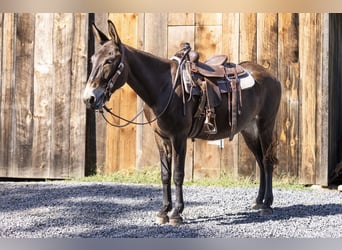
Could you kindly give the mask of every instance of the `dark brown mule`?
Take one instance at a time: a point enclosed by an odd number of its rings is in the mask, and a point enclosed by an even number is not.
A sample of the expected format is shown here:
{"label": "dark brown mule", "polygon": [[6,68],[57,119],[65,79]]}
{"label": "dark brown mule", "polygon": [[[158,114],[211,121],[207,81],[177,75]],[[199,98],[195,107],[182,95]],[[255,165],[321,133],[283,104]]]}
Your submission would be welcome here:
{"label": "dark brown mule", "polygon": [[[182,222],[181,214],[184,208],[183,193],[184,166],[185,162],[187,139],[194,120],[193,115],[198,104],[198,98],[186,104],[186,115],[184,115],[182,93],[180,80],[175,81],[178,65],[176,61],[161,58],[125,45],[121,41],[113,23],[108,20],[108,29],[111,40],[93,24],[94,35],[102,46],[92,57],[92,70],[83,97],[88,108],[101,109],[112,93],[126,83],[145,101],[144,113],[149,122],[157,117],[156,121],[151,123],[160,155],[161,167],[161,176],[163,191],[163,204],[157,215],[158,223],[167,223],[178,224]],[[265,70],[262,66],[249,62],[245,62],[240,65],[252,74],[256,82],[253,87],[242,91],[243,104],[238,120],[236,131],[241,132],[249,148],[255,156],[260,168],[260,184],[258,194],[253,209],[261,209],[262,214],[269,214],[273,212],[271,206],[273,202],[272,183],[272,175],[275,158],[272,140],[272,136],[281,96],[281,87],[277,79]],[[222,103],[216,108],[217,134],[208,134],[202,131],[196,138],[208,140],[215,140],[229,137],[231,130],[228,120],[227,95],[222,94]],[[172,174],[175,187],[175,202],[173,207],[171,197],[171,178]],[[173,163],[173,174],[171,167]]]}

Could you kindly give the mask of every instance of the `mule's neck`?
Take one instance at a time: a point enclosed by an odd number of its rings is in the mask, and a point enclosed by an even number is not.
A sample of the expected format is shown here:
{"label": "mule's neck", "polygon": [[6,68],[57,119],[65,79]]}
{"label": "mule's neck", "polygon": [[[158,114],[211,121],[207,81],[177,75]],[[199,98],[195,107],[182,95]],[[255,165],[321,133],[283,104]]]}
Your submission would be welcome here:
{"label": "mule's neck", "polygon": [[127,83],[146,104],[152,107],[158,103],[161,98],[166,98],[164,93],[169,93],[172,89],[172,85],[173,79],[175,75],[176,69],[176,64],[170,60],[158,57],[146,52],[133,48],[129,46],[124,46],[125,52],[126,63],[129,69]]}

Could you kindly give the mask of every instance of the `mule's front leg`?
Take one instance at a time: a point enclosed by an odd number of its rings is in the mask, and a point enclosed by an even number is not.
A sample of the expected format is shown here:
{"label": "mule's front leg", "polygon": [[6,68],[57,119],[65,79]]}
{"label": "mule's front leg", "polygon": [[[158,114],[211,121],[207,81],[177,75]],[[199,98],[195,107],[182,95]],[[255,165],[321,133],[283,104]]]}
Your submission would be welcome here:
{"label": "mule's front leg", "polygon": [[168,212],[170,212],[172,208],[171,189],[171,168],[172,152],[171,143],[169,140],[160,138],[159,136],[156,136],[156,140],[158,147],[160,155],[161,169],[161,177],[163,193],[163,203],[162,207],[157,214],[156,222],[159,224],[164,224],[168,222],[169,222]]}
{"label": "mule's front leg", "polygon": [[183,192],[184,170],[186,151],[186,137],[185,139],[181,139],[175,140],[173,142],[174,149],[173,160],[174,169],[173,174],[173,179],[175,186],[175,196],[176,194],[175,206],[171,212],[170,217],[170,223],[173,225],[178,225],[183,223],[183,219],[181,215],[183,211],[184,207]]}

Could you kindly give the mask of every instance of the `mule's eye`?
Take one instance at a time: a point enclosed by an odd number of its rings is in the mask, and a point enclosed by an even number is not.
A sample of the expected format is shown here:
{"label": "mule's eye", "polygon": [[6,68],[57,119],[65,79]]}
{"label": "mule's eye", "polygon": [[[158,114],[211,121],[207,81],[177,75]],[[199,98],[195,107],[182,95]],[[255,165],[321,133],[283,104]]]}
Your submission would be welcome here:
{"label": "mule's eye", "polygon": [[107,59],[104,64],[104,65],[111,64],[114,62],[114,59],[110,58],[111,59]]}

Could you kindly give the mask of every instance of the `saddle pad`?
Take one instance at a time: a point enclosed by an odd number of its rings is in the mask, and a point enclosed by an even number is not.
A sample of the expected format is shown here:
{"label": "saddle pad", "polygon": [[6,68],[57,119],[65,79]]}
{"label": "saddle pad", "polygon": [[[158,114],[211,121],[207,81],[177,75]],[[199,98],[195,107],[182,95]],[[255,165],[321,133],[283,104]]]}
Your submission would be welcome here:
{"label": "saddle pad", "polygon": [[238,78],[240,79],[240,83],[241,89],[245,89],[253,87],[255,83],[255,80],[252,75],[248,72],[247,71],[247,76],[242,78]]}
{"label": "saddle pad", "polygon": [[[255,85],[255,81],[252,75],[248,73],[242,78],[238,78],[240,79],[240,85],[242,90],[245,89],[247,89],[252,87]],[[192,93],[192,95],[200,95],[201,93],[199,86],[198,88],[197,86],[192,88],[190,83],[186,81],[184,81],[184,85],[186,93]],[[219,88],[221,93],[226,93],[231,92],[231,89],[228,89],[227,83],[226,80],[220,80],[216,82]]]}
{"label": "saddle pad", "polygon": [[[247,89],[253,87],[255,84],[255,80],[251,74],[247,72],[244,76],[239,78],[240,82],[241,89]],[[232,90],[228,90],[227,84],[225,80],[218,80],[217,83],[221,92],[222,93],[226,93],[231,91]]]}

